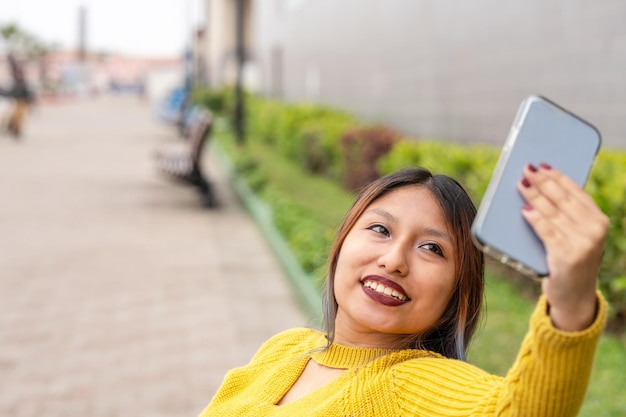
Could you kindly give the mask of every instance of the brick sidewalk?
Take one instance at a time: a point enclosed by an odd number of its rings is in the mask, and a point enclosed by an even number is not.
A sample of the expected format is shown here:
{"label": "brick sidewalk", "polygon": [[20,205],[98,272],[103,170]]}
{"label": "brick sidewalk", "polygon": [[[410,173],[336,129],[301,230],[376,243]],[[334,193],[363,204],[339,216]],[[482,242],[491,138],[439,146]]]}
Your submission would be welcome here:
{"label": "brick sidewalk", "polygon": [[133,97],[103,97],[90,101],[68,102],[37,109],[28,117],[24,137],[19,143],[8,136],[0,136],[0,416],[66,416],[196,416],[207,404],[228,369],[245,363],[264,340],[283,329],[308,324],[295,303],[280,269],[260,233],[237,202],[219,169],[210,169],[222,207],[213,211],[201,208],[195,191],[166,181],[156,173],[151,156],[160,144],[178,139],[175,130],[154,120],[149,106]]}

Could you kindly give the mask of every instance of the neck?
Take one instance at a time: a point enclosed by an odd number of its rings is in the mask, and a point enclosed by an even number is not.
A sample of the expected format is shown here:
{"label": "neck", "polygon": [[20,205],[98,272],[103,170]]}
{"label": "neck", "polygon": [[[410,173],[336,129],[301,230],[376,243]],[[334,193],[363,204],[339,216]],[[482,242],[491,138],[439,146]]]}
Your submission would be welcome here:
{"label": "neck", "polygon": [[335,336],[333,342],[341,345],[355,347],[382,349],[403,349],[407,347],[406,339],[408,335],[398,334],[390,334],[381,332],[377,332],[370,329],[364,329],[348,325],[342,320],[341,315],[338,314],[335,320]]}

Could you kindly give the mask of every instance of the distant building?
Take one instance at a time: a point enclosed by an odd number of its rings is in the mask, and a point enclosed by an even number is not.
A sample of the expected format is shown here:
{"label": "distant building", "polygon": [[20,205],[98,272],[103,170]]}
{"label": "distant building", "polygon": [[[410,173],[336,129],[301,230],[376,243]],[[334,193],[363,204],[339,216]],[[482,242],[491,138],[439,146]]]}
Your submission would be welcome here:
{"label": "distant building", "polygon": [[[270,0],[256,1],[248,0],[245,7],[248,80],[266,94],[294,101],[311,100],[348,110],[366,120],[385,122],[414,137],[431,137],[455,141],[503,142],[520,101],[529,94],[542,94],[589,120],[601,130],[605,147],[626,147],[626,119],[623,115],[626,104],[626,47],[626,2],[614,0],[581,1],[537,0],[516,1],[480,0],[453,2],[422,0]],[[235,0],[206,0],[207,64],[210,82],[215,85],[233,82]]]}
{"label": "distant building", "polygon": [[[111,53],[86,53],[84,61],[76,50],[57,50],[47,53],[43,59],[31,59],[21,58],[29,85],[38,95],[44,97],[55,97],[92,95],[107,92],[140,92],[158,100],[171,89],[182,84],[184,80],[184,67],[181,57],[163,58],[149,58]],[[5,57],[0,56],[0,86],[10,85],[11,80]]]}

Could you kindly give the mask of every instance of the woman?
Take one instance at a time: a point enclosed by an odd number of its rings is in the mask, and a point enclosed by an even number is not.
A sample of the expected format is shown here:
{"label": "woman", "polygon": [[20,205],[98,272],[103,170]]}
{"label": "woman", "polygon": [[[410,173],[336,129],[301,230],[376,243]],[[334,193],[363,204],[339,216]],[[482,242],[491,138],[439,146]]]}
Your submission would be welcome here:
{"label": "woman", "polygon": [[530,327],[515,363],[505,378],[489,374],[465,362],[465,353],[477,323],[483,295],[483,257],[472,243],[469,230],[476,210],[462,187],[452,179],[420,169],[404,170],[381,178],[364,189],[342,223],[331,252],[325,298],[325,332],[302,328],[283,332],[265,343],[247,366],[230,371],[216,395],[201,416],[575,416],[585,395],[597,343],[606,318],[606,302],[594,289],[609,221],[585,192],[557,170],[544,164],[526,167],[518,188],[527,203],[519,210],[545,244],[550,276],[542,281],[543,293],[531,318]]}

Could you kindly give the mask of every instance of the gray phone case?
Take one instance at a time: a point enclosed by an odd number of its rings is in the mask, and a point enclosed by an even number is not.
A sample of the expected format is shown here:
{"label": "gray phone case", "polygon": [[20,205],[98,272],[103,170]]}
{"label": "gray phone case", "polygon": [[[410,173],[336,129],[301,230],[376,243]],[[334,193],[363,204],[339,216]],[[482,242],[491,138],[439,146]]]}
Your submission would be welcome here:
{"label": "gray phone case", "polygon": [[580,186],[584,186],[601,143],[601,134],[594,126],[542,96],[531,96],[522,101],[497,163],[495,169],[472,226],[472,236],[475,244],[485,253],[529,276],[541,277],[549,274],[544,246],[527,222],[522,218],[521,211],[524,201],[517,189],[517,183],[521,180],[524,167],[529,164],[537,166],[541,163],[547,163],[571,178]]}

